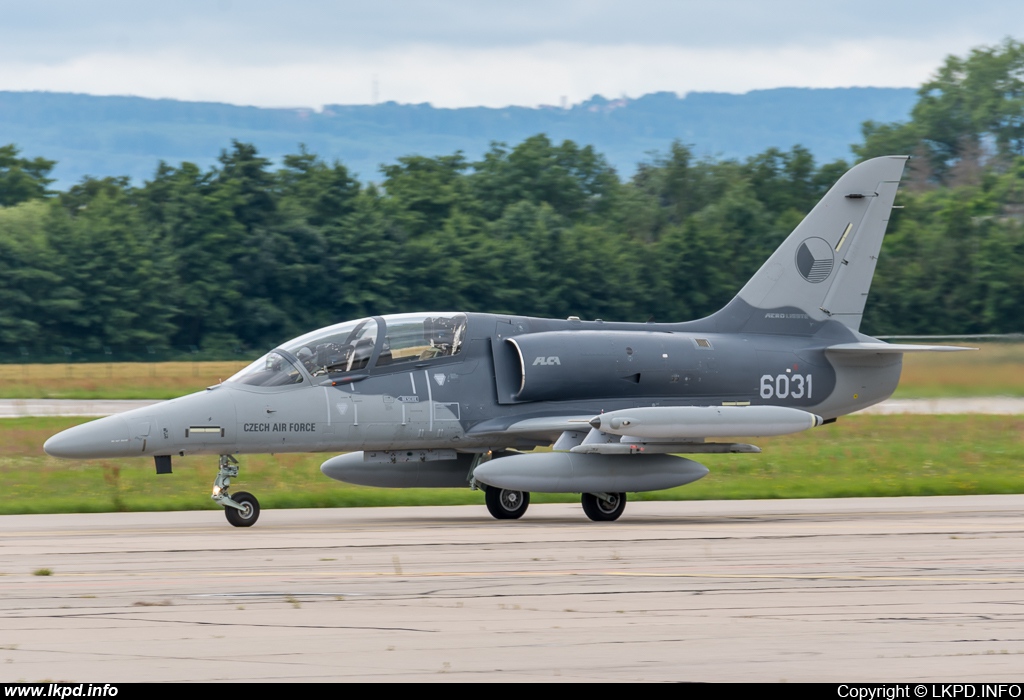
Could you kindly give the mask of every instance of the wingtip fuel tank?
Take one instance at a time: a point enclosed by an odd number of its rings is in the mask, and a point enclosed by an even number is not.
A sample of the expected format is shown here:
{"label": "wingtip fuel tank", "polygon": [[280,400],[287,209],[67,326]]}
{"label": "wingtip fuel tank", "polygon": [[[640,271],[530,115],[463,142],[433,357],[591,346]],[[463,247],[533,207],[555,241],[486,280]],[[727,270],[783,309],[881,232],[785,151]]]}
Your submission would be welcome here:
{"label": "wingtip fuel tank", "polygon": [[555,493],[616,493],[660,490],[684,485],[702,478],[709,471],[704,465],[686,458],[669,455],[611,455],[577,454],[566,452],[550,452],[514,455],[492,460],[478,466],[474,472],[474,479],[478,482],[501,489],[528,492]]}
{"label": "wingtip fuel tank", "polygon": [[432,455],[415,453],[427,453],[436,451],[420,450],[408,452],[416,458],[400,461],[389,456],[395,453],[368,453],[361,451],[340,455],[327,460],[320,467],[322,473],[329,478],[346,483],[381,488],[468,488],[470,472],[475,455],[464,453],[441,455],[441,459],[431,459]]}

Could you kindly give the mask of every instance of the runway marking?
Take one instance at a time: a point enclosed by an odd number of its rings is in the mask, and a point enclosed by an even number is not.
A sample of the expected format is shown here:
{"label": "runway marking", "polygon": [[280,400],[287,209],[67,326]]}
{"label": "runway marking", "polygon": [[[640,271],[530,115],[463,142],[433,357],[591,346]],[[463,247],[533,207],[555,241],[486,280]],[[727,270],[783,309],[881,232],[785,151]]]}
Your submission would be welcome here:
{"label": "runway marking", "polygon": [[[393,571],[348,572],[298,571],[292,569],[285,571],[232,572],[143,572],[131,574],[132,578],[181,578],[276,577],[361,578],[365,579],[378,578],[413,579],[443,578],[558,577],[610,577],[720,579],[749,580],[807,580],[935,582],[966,583],[1024,583],[1023,577],[932,576],[851,574],[761,574],[753,573],[747,574],[704,572],[596,571],[581,570],[567,571],[500,571],[478,572],[459,571],[447,572],[404,572],[400,574]],[[100,573],[68,572],[60,576],[69,578],[102,577],[116,576],[118,572]]]}
{"label": "runway marking", "polygon": [[97,619],[104,620],[109,619],[128,622],[144,622],[150,624],[157,622],[161,624],[175,624],[193,626],[273,628],[294,629],[367,630],[372,631],[426,633],[438,633],[439,629],[424,629],[404,627],[363,626],[343,625],[284,624],[249,622],[237,623],[221,621],[201,620],[185,620],[165,618],[159,619],[130,617],[123,613],[112,611],[110,612],[58,614],[35,616],[53,619]]}
{"label": "runway marking", "polygon": [[[884,536],[896,534],[891,530],[850,530],[855,524],[865,528],[862,518],[881,529],[882,523],[873,523],[874,519],[951,516],[987,518],[989,514],[971,510],[943,510],[909,511],[790,513],[768,513],[740,516],[700,515],[690,514],[673,522],[622,522],[623,526],[644,526],[660,530],[679,530],[679,537],[663,538],[667,540],[696,539],[722,529],[734,530],[751,526],[812,527],[839,531],[839,535]],[[142,529],[126,532],[120,528],[83,530],[73,528],[46,530],[0,531],[0,538],[37,538],[50,537],[64,539],[103,536],[118,536],[133,539],[156,536],[207,535],[220,538],[225,530],[219,525],[183,526],[179,528]],[[412,523],[401,521],[330,526],[270,526],[261,530],[260,535],[291,536],[298,532],[310,535],[335,536],[341,534],[357,534],[368,535],[407,529],[411,524],[426,525],[439,528],[464,525],[497,528],[489,519],[483,520],[453,520]],[[594,535],[587,542],[618,542],[631,539],[629,529],[618,532],[623,537],[609,538],[609,532],[596,532],[592,525],[564,520],[547,519],[521,523],[522,527],[560,526],[547,542],[561,542],[554,535],[577,535],[582,532]],[[937,528],[905,522],[898,534],[969,535],[998,533],[1017,534],[1021,528],[1004,526],[979,524],[972,532]],[[760,534],[744,539],[769,539],[792,536],[784,534]],[[280,547],[278,542],[268,542],[252,548],[263,549]],[[453,539],[429,544],[476,544]],[[507,544],[525,544],[533,541],[511,540]],[[383,546],[404,546],[404,542],[393,542]],[[322,548],[323,544],[312,544],[301,548]],[[1009,508],[992,513],[1018,512]],[[824,519],[829,522],[805,522],[813,519]],[[815,531],[810,536],[826,534]],[[361,546],[363,545],[334,545],[330,546]]]}
{"label": "runway marking", "polygon": [[658,577],[756,579],[820,580],[889,581],[987,583],[1019,583],[1024,582],[1024,578],[950,577],[924,576],[902,576],[835,574],[720,574],[692,573],[688,574],[647,572],[603,572],[608,576],[639,577]]}
{"label": "runway marking", "polygon": [[292,591],[288,592],[233,592],[201,594],[192,594],[185,596],[189,598],[223,598],[246,597],[261,597],[278,598],[286,596],[307,596],[332,597],[336,598],[338,595],[355,596],[366,596],[366,593],[355,593],[347,592],[340,594],[336,593],[314,592],[297,592]]}

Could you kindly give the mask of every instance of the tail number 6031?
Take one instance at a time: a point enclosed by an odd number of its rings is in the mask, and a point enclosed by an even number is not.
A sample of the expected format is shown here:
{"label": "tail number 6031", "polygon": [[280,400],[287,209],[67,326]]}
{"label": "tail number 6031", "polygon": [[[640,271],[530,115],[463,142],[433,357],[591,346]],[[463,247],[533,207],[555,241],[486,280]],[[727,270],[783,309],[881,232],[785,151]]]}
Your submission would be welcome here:
{"label": "tail number 6031", "polygon": [[799,399],[804,398],[812,398],[812,375],[807,375],[787,373],[774,376],[770,375],[762,375],[760,382],[760,395],[762,399],[778,398],[782,399],[789,398]]}

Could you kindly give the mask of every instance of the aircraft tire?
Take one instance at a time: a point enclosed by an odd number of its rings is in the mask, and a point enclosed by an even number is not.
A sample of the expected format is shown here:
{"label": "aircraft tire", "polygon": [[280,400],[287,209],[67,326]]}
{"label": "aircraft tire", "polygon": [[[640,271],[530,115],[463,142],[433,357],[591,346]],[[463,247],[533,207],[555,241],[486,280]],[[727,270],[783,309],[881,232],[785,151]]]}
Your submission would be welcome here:
{"label": "aircraft tire", "polygon": [[615,521],[620,517],[624,510],[626,503],[626,493],[607,494],[612,497],[606,501],[593,494],[583,492],[581,500],[584,513],[593,521]]}
{"label": "aircraft tire", "polygon": [[225,514],[227,519],[230,524],[236,527],[249,527],[257,522],[260,512],[260,506],[256,497],[249,493],[245,492],[239,492],[231,496],[231,499],[243,506],[243,511],[229,506],[225,508]]}
{"label": "aircraft tire", "polygon": [[488,510],[493,517],[500,520],[513,519],[519,519],[527,510],[530,500],[529,492],[487,487],[485,491],[485,499]]}

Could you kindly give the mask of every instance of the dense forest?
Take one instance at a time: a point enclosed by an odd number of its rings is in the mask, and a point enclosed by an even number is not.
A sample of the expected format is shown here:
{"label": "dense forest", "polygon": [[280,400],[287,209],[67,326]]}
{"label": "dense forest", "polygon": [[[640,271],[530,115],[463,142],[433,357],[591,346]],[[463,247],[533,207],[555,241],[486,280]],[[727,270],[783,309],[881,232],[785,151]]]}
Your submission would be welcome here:
{"label": "dense forest", "polygon": [[[276,168],[250,144],[234,141],[212,168],[162,163],[146,183],[134,187],[128,178],[85,179],[64,191],[51,191],[53,162],[10,145],[0,147],[0,359],[7,361],[149,357],[196,352],[212,357],[263,350],[311,328],[365,315],[417,310],[461,310],[625,320],[684,320],[712,313],[729,299],[850,164],[842,161],[818,164],[806,149],[770,150],[744,160],[695,159],[692,146],[673,142],[624,181],[593,147],[536,135],[514,145],[496,144],[475,163],[458,153],[440,157],[407,156],[382,166],[377,184],[361,184],[341,162],[329,163],[301,147]],[[862,331],[875,334],[1020,332],[1024,289],[1024,44],[1009,41],[949,59],[920,91],[909,122],[865,125],[857,159],[895,152],[913,155],[882,252]]]}

